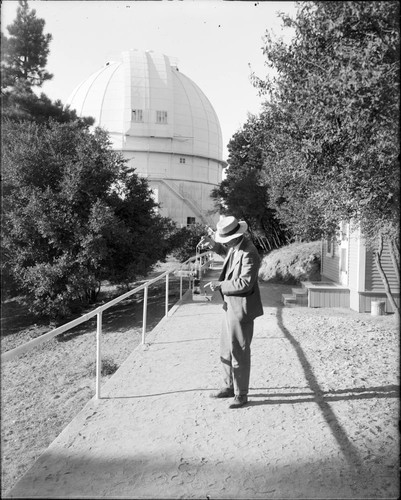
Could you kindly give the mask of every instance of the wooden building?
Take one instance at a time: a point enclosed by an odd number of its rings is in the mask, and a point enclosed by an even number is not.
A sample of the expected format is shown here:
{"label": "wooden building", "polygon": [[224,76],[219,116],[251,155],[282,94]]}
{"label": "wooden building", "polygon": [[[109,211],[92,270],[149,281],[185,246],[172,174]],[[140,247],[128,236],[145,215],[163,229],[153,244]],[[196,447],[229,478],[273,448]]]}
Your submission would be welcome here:
{"label": "wooden building", "polygon": [[[335,299],[335,295],[342,295],[340,306],[347,307],[359,312],[371,312],[371,301],[385,301],[385,312],[394,312],[385,292],[382,280],[374,260],[373,251],[365,246],[364,241],[359,229],[350,231],[350,224],[342,224],[339,239],[326,240],[322,241],[321,254],[321,270],[322,282],[333,284],[332,297],[328,301],[330,306]],[[383,269],[389,282],[390,288],[397,304],[399,304],[399,285],[388,247],[385,245],[383,249],[382,261]],[[322,302],[323,298],[315,300]],[[323,306],[319,304],[314,307]]]}
{"label": "wooden building", "polygon": [[[384,312],[394,312],[391,304],[387,297],[382,280],[374,260],[374,252],[365,245],[359,229],[350,231],[350,224],[341,224],[339,235],[335,238],[321,241],[321,281],[302,281],[302,288],[292,288],[292,294],[284,294],[282,298],[285,305],[295,304],[311,307],[340,307],[349,308],[358,312],[371,312],[373,301],[384,302]],[[400,301],[399,285],[388,247],[384,246],[382,257],[383,269],[387,277],[395,301],[398,305]]]}

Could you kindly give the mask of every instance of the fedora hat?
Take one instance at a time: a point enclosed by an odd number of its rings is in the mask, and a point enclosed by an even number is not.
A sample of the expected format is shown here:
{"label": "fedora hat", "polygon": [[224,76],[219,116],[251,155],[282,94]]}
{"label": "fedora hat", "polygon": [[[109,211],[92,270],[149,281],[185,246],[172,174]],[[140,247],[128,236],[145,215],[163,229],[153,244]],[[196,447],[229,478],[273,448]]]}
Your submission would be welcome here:
{"label": "fedora hat", "polygon": [[245,221],[239,221],[233,216],[227,216],[218,221],[216,226],[215,241],[221,243],[225,243],[244,234],[247,230],[248,226]]}

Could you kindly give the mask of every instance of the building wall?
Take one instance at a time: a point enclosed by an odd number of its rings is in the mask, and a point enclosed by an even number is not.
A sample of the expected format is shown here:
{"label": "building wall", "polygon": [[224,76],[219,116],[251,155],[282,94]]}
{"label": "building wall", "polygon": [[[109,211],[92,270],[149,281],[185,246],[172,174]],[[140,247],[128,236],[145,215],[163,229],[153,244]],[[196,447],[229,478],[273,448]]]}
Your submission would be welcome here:
{"label": "building wall", "polygon": [[[374,255],[372,250],[366,248],[360,233],[359,228],[350,233],[348,243],[348,264],[347,262],[349,297],[349,307],[354,310],[360,312],[370,312],[372,301],[377,300],[385,302],[385,312],[394,312],[391,304],[387,297],[382,280],[374,260]],[[328,245],[326,239],[322,243],[322,281],[329,280],[340,283],[339,268],[340,263],[339,254],[340,247],[335,243],[333,246],[333,251],[332,255],[327,255]],[[396,303],[400,304],[400,289],[397,275],[392,262],[388,245],[386,243],[383,248],[382,261],[383,268],[389,282],[390,288]]]}
{"label": "building wall", "polygon": [[332,251],[330,255],[328,253],[328,244],[327,240],[323,240],[322,249],[321,266],[321,270],[322,280],[327,279],[331,281],[339,282],[339,247],[337,243],[333,240],[332,247]]}
{"label": "building wall", "polygon": [[[167,179],[161,179],[157,180],[150,180],[149,185],[156,195],[155,198],[160,205],[159,213],[163,216],[170,217],[177,222],[179,226],[186,226],[188,221],[188,217],[194,218],[196,223],[215,226],[219,218],[219,214],[210,214],[210,193],[214,186],[200,183],[180,182],[177,183]],[[198,200],[195,203],[194,199]]]}
{"label": "building wall", "polygon": [[[374,260],[373,250],[367,250],[366,255],[366,281],[365,290],[368,291],[379,292],[384,290],[383,283]],[[390,254],[389,248],[386,243],[383,248],[382,259],[382,265],[389,282],[390,288],[395,291],[399,291],[399,285]]]}
{"label": "building wall", "polygon": [[188,217],[195,217],[196,222],[203,222],[207,213],[214,208],[210,195],[211,190],[220,184],[225,163],[222,158],[223,145],[220,123],[212,105],[201,89],[189,78],[183,74],[168,56],[151,51],[130,50],[122,53],[120,61],[111,61],[76,87],[67,101],[67,105],[76,110],[79,116],[94,116],[96,126],[100,126],[108,131],[114,149],[122,152],[130,167],[135,169],[137,174],[147,178],[161,207],[161,213],[171,218],[180,225],[186,225]]}
{"label": "building wall", "polygon": [[359,256],[358,233],[354,232],[349,235],[348,248],[348,286],[354,289],[358,289],[358,282],[359,274],[358,270]]}
{"label": "building wall", "polygon": [[[385,303],[385,312],[390,313],[394,312],[390,302],[387,296],[384,292],[362,292],[358,294],[359,304],[358,312],[371,312],[371,305],[372,301],[381,301]],[[393,297],[396,303],[396,304],[400,305],[400,293],[393,293]]]}
{"label": "building wall", "polygon": [[208,213],[215,207],[210,193],[217,185],[221,177],[222,165],[214,160],[186,155],[178,155],[166,152],[140,151],[123,151],[124,157],[128,159],[128,166],[135,169],[148,179],[151,188],[157,190],[157,200],[161,204],[160,212],[163,216],[170,217],[182,226],[187,224],[187,217],[195,217],[195,222],[215,225],[219,217]]}

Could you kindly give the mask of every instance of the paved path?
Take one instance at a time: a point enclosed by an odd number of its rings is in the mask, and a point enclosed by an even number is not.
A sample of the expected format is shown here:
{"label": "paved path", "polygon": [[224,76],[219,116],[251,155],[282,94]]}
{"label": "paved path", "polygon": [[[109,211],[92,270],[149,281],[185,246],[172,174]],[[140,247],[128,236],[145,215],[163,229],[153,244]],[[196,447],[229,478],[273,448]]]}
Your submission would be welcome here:
{"label": "paved path", "polygon": [[253,498],[369,498],[361,466],[343,432],[330,423],[330,410],[321,398],[289,333],[278,319],[279,304],[265,298],[265,315],[256,320],[253,345],[250,402],[246,407],[235,410],[228,409],[229,400],[210,400],[210,394],[219,386],[220,374],[218,351],[222,309],[218,297],[210,302],[193,302],[187,293],[180,305],[147,336],[147,346],[139,346],[103,387],[101,400],[91,400],[10,492],[10,497],[49,498]]}

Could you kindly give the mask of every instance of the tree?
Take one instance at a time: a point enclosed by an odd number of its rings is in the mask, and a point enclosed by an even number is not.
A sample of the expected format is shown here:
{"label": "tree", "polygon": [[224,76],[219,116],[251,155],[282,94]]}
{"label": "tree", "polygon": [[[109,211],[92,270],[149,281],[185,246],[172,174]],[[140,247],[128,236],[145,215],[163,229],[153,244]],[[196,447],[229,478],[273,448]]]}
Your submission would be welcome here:
{"label": "tree", "polygon": [[17,10],[17,17],[13,24],[7,27],[10,35],[9,39],[1,32],[2,46],[1,59],[2,81],[1,112],[3,120],[33,120],[40,123],[44,123],[51,119],[61,122],[80,120],[90,125],[94,123],[94,119],[89,117],[78,118],[75,112],[64,107],[60,100],[53,102],[42,92],[39,96],[34,93],[33,87],[40,87],[45,80],[51,79],[52,75],[45,71],[51,38],[50,34],[42,34],[45,23],[43,19],[37,19],[35,10],[30,11],[26,1],[20,1],[20,6]]}
{"label": "tree", "polygon": [[24,120],[29,121],[34,121],[38,123],[45,123],[51,120],[63,123],[71,121],[78,121],[91,126],[95,120],[91,117],[78,117],[75,111],[63,106],[61,100],[52,101],[42,92],[39,97],[28,87],[21,81],[14,87],[12,91],[5,91],[2,96],[1,113],[3,121],[9,120],[20,122]]}
{"label": "tree", "polygon": [[289,235],[284,226],[279,221],[276,216],[275,210],[270,207],[269,186],[262,175],[263,159],[263,137],[259,128],[261,122],[254,116],[250,115],[242,129],[236,132],[228,144],[229,153],[227,175],[217,188],[213,189],[212,196],[221,213],[227,213],[247,222],[253,240],[259,249],[266,251],[279,247],[288,242]]}
{"label": "tree", "polygon": [[[255,83],[267,97],[264,118],[266,135],[274,145],[265,153],[265,174],[268,181],[275,180],[275,205],[280,215],[294,232],[302,232],[303,224],[308,233],[328,235],[341,220],[359,224],[368,245],[380,250],[380,239],[384,238],[392,251],[394,263],[399,262],[399,147],[398,143],[399,95],[399,3],[395,1],[377,2],[371,1],[300,2],[296,20],[282,15],[284,24],[295,29],[295,34],[289,46],[267,34],[264,49],[267,65],[275,70],[277,76],[263,80],[255,78]],[[288,150],[284,149],[283,139],[287,140]],[[277,152],[283,156],[277,161]]]}
{"label": "tree", "polygon": [[62,124],[50,121],[45,125],[29,122],[6,122],[3,126],[3,172],[4,176],[2,225],[3,231],[3,262],[7,272],[18,284],[19,290],[27,296],[32,310],[38,314],[59,317],[67,316],[73,308],[95,301],[102,280],[120,283],[133,281],[138,274],[145,275],[159,259],[163,259],[169,250],[168,238],[172,223],[156,214],[156,206],[146,180],[129,171],[121,154],[112,150],[107,134],[99,128],[90,134],[88,127],[78,122]]}
{"label": "tree", "polygon": [[36,11],[29,9],[27,0],[19,0],[19,6],[17,10],[17,16],[13,24],[6,27],[11,37],[8,38],[2,34],[2,61],[1,65],[2,73],[2,89],[8,87],[13,87],[20,81],[26,82],[30,87],[42,85],[44,81],[51,79],[53,75],[47,72],[45,69],[49,52],[49,45],[52,38],[51,34],[44,34],[43,31],[45,25],[45,21],[36,17]]}
{"label": "tree", "polygon": [[196,254],[196,248],[201,238],[206,234],[205,225],[199,224],[193,224],[186,227],[181,228],[176,231],[174,235],[174,249],[172,253],[175,258],[181,262],[183,262],[192,257]]}

